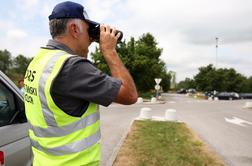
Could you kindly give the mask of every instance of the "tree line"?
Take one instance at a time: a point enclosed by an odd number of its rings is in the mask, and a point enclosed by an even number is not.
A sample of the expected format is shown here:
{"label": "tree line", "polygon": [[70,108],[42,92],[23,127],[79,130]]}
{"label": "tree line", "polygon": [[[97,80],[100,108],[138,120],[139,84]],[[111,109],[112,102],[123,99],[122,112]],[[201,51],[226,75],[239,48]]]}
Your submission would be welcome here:
{"label": "tree line", "polygon": [[[118,44],[116,48],[118,54],[127,68],[131,74],[136,84],[137,88],[139,92],[149,92],[154,89],[155,83],[154,78],[163,78],[160,84],[164,91],[168,91],[170,84],[170,74],[167,72],[165,64],[160,58],[162,52],[162,48],[157,48],[157,43],[154,37],[149,33],[143,34],[137,41],[133,36],[127,43],[125,40]],[[0,49],[0,70],[12,79],[16,84],[18,80],[23,79],[26,69],[33,58],[28,58],[22,55],[18,55],[17,57],[13,57],[9,51],[5,50],[1,51]],[[91,54],[94,63],[99,69],[108,74],[110,74],[109,69],[98,47]]]}
{"label": "tree line", "polygon": [[221,92],[237,92],[239,93],[244,92],[248,92],[252,93],[252,76],[248,77],[245,76],[237,72],[236,71],[235,69],[231,68],[216,68],[211,64],[208,65],[203,67],[199,67],[199,72],[192,78],[194,79],[187,78],[184,80],[179,82],[177,86],[177,89],[185,88],[184,89],[194,88],[199,91],[211,91],[215,90]]}
{"label": "tree line", "polygon": [[[145,33],[136,40],[133,36],[127,43],[125,40],[118,44],[116,48],[118,54],[127,68],[131,74],[136,84],[137,88],[139,92],[148,92],[153,90],[155,85],[154,78],[162,78],[161,85],[164,91],[168,91],[170,86],[170,81],[171,77],[166,68],[164,61],[160,59],[162,48],[159,48],[155,39],[150,33]],[[232,92],[230,91],[239,92],[252,92],[252,76],[247,77],[237,72],[232,68],[216,68],[211,64],[199,68],[199,72],[192,78],[187,78],[177,84],[177,89],[185,88],[184,89],[194,88],[199,91],[214,91],[212,90]],[[9,51],[5,49],[6,50],[0,50],[0,70],[10,77],[16,84],[18,80],[23,79],[26,69],[32,59],[20,54],[14,58]],[[94,63],[99,69],[108,74],[110,74],[109,69],[98,47],[96,47],[95,51],[91,53],[92,58]]]}

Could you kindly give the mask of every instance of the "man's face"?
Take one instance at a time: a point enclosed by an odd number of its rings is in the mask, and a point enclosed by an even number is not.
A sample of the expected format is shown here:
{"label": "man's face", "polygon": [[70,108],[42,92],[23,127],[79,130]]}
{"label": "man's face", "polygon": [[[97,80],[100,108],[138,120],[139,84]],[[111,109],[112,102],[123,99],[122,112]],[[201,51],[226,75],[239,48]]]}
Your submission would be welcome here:
{"label": "man's face", "polygon": [[83,21],[81,21],[81,28],[79,34],[79,45],[81,56],[86,57],[87,57],[88,51],[89,51],[88,48],[89,46],[92,42],[89,36],[88,32],[89,24],[87,22]]}
{"label": "man's face", "polygon": [[24,86],[24,81],[22,80],[21,79],[18,83],[19,88],[25,87]]}

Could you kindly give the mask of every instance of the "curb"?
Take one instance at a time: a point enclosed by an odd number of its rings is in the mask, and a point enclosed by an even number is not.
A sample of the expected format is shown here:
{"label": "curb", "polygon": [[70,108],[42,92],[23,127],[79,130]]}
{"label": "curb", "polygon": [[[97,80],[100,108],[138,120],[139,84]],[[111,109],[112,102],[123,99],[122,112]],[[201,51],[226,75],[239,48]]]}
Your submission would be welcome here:
{"label": "curb", "polygon": [[130,130],[133,123],[136,119],[134,117],[133,121],[132,119],[129,126],[123,134],[119,142],[113,150],[112,154],[106,163],[106,165],[104,166],[112,166],[114,162],[121,147],[124,142],[124,141],[126,138]]}

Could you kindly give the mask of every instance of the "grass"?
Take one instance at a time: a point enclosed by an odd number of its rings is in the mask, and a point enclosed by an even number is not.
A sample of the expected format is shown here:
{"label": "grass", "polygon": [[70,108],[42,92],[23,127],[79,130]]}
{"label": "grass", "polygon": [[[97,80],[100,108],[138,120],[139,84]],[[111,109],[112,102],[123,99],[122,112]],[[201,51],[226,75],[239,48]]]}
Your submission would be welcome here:
{"label": "grass", "polygon": [[184,123],[167,122],[147,121],[135,121],[132,126],[131,130],[128,135],[123,144],[113,165],[114,166],[224,166],[223,162],[213,153],[207,148],[205,144],[200,141],[199,138],[188,129]]}
{"label": "grass", "polygon": [[151,99],[152,97],[156,96],[155,92],[139,92],[139,97],[141,97],[145,99]]}

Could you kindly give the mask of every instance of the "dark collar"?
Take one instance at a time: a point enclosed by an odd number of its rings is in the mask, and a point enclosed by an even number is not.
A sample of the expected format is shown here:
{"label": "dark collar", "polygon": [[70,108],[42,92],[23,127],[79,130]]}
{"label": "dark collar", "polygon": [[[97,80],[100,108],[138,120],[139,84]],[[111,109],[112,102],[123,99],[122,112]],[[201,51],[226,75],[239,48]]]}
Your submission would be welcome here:
{"label": "dark collar", "polygon": [[62,50],[70,54],[74,54],[74,53],[69,47],[64,44],[59,42],[52,39],[50,39],[47,44],[45,48],[44,46],[43,48],[50,49],[57,49]]}

